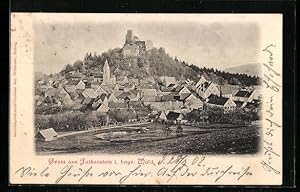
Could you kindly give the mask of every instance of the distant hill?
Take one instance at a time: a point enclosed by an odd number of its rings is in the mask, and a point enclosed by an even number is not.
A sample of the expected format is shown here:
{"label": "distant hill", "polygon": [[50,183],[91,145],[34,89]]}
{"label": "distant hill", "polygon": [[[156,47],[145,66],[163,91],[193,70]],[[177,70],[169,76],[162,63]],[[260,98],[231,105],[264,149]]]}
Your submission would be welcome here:
{"label": "distant hill", "polygon": [[235,67],[231,67],[224,70],[231,73],[247,74],[253,76],[257,76],[261,77],[261,69],[260,64],[245,64],[247,65],[242,65]]}

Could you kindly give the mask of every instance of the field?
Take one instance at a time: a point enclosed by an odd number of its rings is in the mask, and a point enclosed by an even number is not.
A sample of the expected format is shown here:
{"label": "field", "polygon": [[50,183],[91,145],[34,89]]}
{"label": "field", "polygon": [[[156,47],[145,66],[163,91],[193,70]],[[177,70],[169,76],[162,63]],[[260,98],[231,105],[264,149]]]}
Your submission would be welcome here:
{"label": "field", "polygon": [[[219,125],[213,125],[204,127],[182,126],[182,132],[176,132],[178,125],[168,125],[151,123],[146,125],[126,127],[115,129],[112,131],[108,129],[73,135],[62,137],[52,141],[36,141],[36,150],[38,154],[75,153],[106,153],[117,154],[121,153],[136,154],[252,154],[257,152],[259,148],[260,134],[260,128],[254,125],[247,126]],[[168,129],[162,129],[168,127]]]}

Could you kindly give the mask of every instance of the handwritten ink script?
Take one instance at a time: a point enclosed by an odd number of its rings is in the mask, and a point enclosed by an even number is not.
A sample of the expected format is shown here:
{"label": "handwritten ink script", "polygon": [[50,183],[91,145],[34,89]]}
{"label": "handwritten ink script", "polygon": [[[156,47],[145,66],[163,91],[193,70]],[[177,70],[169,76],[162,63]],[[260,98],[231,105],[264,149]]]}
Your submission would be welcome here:
{"label": "handwritten ink script", "polygon": [[281,74],[275,70],[276,66],[274,61],[275,59],[274,49],[277,47],[273,44],[269,44],[267,47],[262,50],[266,55],[267,59],[267,63],[262,63],[266,70],[267,69],[263,76],[263,82],[267,89],[270,89],[272,94],[267,95],[264,99],[266,108],[265,112],[265,116],[264,123],[266,127],[265,129],[264,136],[263,146],[264,150],[263,154],[265,158],[261,162],[262,167],[267,171],[276,174],[280,174],[280,171],[274,165],[274,160],[281,158],[278,151],[276,151],[276,141],[273,139],[278,132],[277,129],[280,129],[282,127],[280,123],[278,123],[275,114],[276,110],[282,110],[280,109],[275,109],[275,104],[281,101],[278,96],[281,86],[277,81]]}
{"label": "handwritten ink script", "polygon": [[[21,178],[32,177],[50,178],[54,183],[59,184],[67,180],[76,183],[81,183],[88,179],[97,179],[100,184],[101,179],[108,178],[112,179],[121,184],[133,182],[137,179],[147,180],[152,179],[157,183],[163,183],[167,184],[175,180],[175,182],[181,178],[185,178],[200,177],[210,179],[215,183],[219,183],[225,178],[236,182],[240,180],[245,179],[253,175],[253,173],[250,166],[243,167],[241,166],[230,164],[221,166],[215,165],[209,165],[205,156],[175,155],[177,156],[163,156],[156,161],[139,158],[135,161],[127,161],[127,164],[122,166],[128,166],[126,170],[122,171],[119,169],[109,169],[104,165],[101,166],[93,164],[83,163],[87,160],[84,158],[77,160],[69,161],[50,159],[48,161],[48,165],[40,169],[30,166],[25,166],[18,168],[15,172],[16,176]],[[122,160],[118,161],[107,161],[105,163],[121,165]],[[100,161],[95,160],[94,163],[98,162],[99,164]],[[105,159],[101,162],[104,163]]]}

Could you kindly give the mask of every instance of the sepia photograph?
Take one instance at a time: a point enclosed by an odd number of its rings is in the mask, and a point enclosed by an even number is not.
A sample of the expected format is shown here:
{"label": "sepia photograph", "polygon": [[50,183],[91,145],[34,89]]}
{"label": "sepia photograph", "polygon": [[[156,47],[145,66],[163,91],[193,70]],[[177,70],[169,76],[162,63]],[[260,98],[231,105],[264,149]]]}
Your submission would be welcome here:
{"label": "sepia photograph", "polygon": [[119,20],[65,21],[43,17],[39,17],[33,20],[34,41],[33,45],[34,85],[34,126],[36,150],[38,154],[85,153],[178,154],[254,154],[258,152],[261,140],[261,122],[262,86],[261,65],[258,60],[260,49],[260,26],[251,22],[235,22],[227,23],[221,22],[203,23],[196,20],[175,20],[157,19],[118,21]]}
{"label": "sepia photograph", "polygon": [[283,125],[282,36],[282,14],[213,14],[111,13],[29,13],[11,13],[10,96],[10,165],[10,182],[16,184],[27,184],[132,185],[282,185]]}

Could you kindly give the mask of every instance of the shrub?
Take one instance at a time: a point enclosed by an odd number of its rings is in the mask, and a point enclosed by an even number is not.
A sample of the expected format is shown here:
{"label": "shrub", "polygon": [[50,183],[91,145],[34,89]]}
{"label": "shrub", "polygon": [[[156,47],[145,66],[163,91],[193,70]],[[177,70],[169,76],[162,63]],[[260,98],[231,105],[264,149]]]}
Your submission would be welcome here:
{"label": "shrub", "polygon": [[53,128],[57,131],[63,131],[82,130],[87,129],[91,127],[101,127],[99,126],[104,125],[107,123],[107,119],[106,115],[100,114],[97,112],[84,113],[80,112],[70,112],[66,113],[45,115],[36,114],[35,117],[35,128],[38,129]]}

